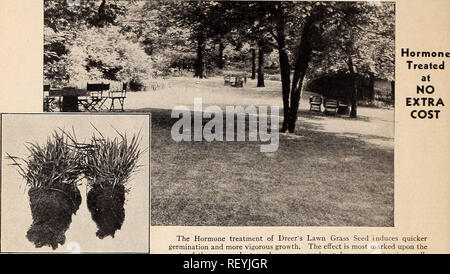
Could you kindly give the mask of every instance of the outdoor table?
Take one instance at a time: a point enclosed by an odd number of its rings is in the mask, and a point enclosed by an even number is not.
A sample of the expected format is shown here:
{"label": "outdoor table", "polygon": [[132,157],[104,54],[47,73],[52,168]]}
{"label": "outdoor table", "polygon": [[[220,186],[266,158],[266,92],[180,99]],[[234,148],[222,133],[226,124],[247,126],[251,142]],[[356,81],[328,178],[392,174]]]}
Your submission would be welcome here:
{"label": "outdoor table", "polygon": [[78,97],[81,96],[88,96],[89,92],[85,89],[68,88],[65,88],[61,89],[53,89],[49,91],[49,96],[55,96],[55,97],[59,96],[63,98],[62,103],[60,107],[60,111],[63,112],[77,112],[78,110]]}

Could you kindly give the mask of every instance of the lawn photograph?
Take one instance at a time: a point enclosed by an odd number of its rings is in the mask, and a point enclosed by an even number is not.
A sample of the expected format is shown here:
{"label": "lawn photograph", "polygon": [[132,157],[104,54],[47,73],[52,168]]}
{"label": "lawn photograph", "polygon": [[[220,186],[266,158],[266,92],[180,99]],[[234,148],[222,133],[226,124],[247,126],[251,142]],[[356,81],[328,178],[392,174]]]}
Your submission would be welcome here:
{"label": "lawn photograph", "polygon": [[43,110],[47,112],[132,113],[151,113],[151,226],[287,226],[394,227],[395,2],[381,1],[192,1],[44,0],[44,57]]}

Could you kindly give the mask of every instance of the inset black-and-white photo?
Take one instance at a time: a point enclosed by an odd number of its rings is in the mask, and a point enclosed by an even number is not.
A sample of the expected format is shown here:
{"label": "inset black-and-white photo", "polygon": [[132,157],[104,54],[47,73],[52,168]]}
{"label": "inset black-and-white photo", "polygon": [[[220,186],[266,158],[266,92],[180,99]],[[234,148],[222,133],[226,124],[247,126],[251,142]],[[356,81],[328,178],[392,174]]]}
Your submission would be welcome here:
{"label": "inset black-and-white photo", "polygon": [[44,8],[44,110],[49,111],[97,111],[152,112],[152,188],[151,221],[153,226],[353,226],[388,227],[394,225],[394,190],[395,2],[381,1],[128,1],[103,0],[55,1],[45,0]]}
{"label": "inset black-and-white photo", "polygon": [[64,114],[2,114],[1,119],[2,124],[1,139],[2,144],[1,207],[1,252],[49,252],[53,251],[74,253],[105,252],[149,252],[149,177],[150,115],[86,115]]}

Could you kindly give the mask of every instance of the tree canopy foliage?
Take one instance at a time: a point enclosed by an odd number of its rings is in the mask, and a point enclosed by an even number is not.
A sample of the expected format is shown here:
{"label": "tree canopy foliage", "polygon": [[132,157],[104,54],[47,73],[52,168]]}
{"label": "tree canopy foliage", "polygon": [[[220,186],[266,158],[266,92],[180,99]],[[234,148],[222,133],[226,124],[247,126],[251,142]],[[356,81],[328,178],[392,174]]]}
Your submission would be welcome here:
{"label": "tree canopy foliage", "polygon": [[293,130],[297,118],[298,106],[305,80],[320,77],[332,73],[345,73],[353,83],[354,89],[347,97],[352,98],[352,112],[356,117],[356,101],[358,97],[358,79],[364,78],[394,80],[395,3],[378,1],[341,2],[317,1],[156,1],[83,0],[77,5],[69,5],[67,1],[45,0],[44,5],[44,72],[46,79],[62,82],[83,81],[87,79],[107,79],[134,82],[145,88],[145,80],[169,74],[174,71],[193,71],[193,76],[202,78],[215,71],[226,69],[255,70],[256,55],[259,62],[258,71],[263,80],[264,68],[269,66],[280,73],[285,120],[282,130]]}

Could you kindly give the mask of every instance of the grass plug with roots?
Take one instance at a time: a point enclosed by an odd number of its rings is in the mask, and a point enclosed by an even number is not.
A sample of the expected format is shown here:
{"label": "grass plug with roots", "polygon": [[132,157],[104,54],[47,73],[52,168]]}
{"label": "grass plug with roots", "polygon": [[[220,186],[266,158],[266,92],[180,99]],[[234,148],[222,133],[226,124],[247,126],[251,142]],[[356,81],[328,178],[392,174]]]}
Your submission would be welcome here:
{"label": "grass plug with roots", "polygon": [[89,190],[87,196],[87,204],[92,218],[96,224],[98,229],[96,233],[97,237],[101,239],[108,236],[114,237],[117,230],[120,230],[125,219],[125,211],[124,207],[126,194],[129,190],[126,185],[132,174],[137,169],[137,162],[141,154],[139,147],[140,139],[140,132],[129,140],[126,135],[123,135],[116,131],[121,136],[113,138],[105,137],[96,129],[100,134],[102,138],[97,138],[94,133],[90,144],[92,148],[86,156],[85,161],[84,174],[88,181]]}
{"label": "grass plug with roots", "polygon": [[45,246],[49,246],[54,250],[60,245],[65,244],[65,233],[69,227],[72,221],[72,215],[75,215],[81,203],[81,197],[80,192],[77,187],[77,182],[82,171],[81,155],[78,150],[70,147],[63,133],[54,132],[47,140],[44,145],[39,145],[35,143],[30,143],[27,147],[30,154],[26,159],[13,156],[7,153],[7,157],[14,162],[10,165],[16,166],[19,173],[26,181],[32,218],[32,223],[26,235],[27,239],[31,242],[38,248]]}

